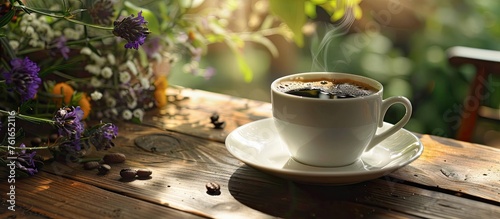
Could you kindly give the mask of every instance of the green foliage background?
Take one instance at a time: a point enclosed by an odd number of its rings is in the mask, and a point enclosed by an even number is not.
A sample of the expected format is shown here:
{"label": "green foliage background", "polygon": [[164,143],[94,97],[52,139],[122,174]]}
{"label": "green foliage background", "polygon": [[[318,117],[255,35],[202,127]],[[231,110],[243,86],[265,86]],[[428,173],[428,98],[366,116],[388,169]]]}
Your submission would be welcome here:
{"label": "green foliage background", "polygon": [[[500,50],[500,28],[496,25],[500,19],[500,1],[478,1],[456,0],[454,1],[422,1],[417,8],[412,9],[422,25],[415,29],[411,30],[411,34],[402,42],[396,40],[396,35],[399,29],[393,28],[384,28],[383,22],[377,21],[377,17],[372,17],[374,22],[378,22],[380,32],[370,32],[370,27],[362,32],[353,33],[340,37],[336,37],[327,50],[328,60],[336,60],[326,64],[325,69],[343,72],[357,73],[380,80],[385,86],[385,96],[403,95],[411,99],[414,109],[412,119],[406,128],[412,131],[450,137],[454,136],[461,118],[461,109],[465,107],[463,101],[467,95],[469,85],[475,73],[475,68],[471,66],[462,66],[455,68],[448,63],[447,50],[454,46],[464,46],[495,50]],[[489,98],[484,101],[484,105],[497,108],[500,103],[500,95],[498,79],[491,78],[493,87]],[[394,123],[401,117],[402,109],[391,109],[385,120]],[[312,39],[312,45],[317,45],[318,39]],[[371,14],[364,12],[365,17]]]}
{"label": "green foliage background", "polygon": [[[467,95],[469,84],[475,73],[474,66],[463,66],[455,68],[448,63],[447,50],[454,46],[464,46],[495,50],[500,50],[500,8],[500,1],[490,0],[479,1],[465,0],[435,1],[388,0],[376,2],[400,3],[406,7],[404,13],[411,12],[420,25],[410,27],[396,27],[388,25],[385,19],[391,19],[391,17],[380,18],[379,11],[363,10],[362,15],[363,22],[357,22],[346,32],[335,28],[335,21],[330,20],[328,25],[318,24],[316,34],[304,36],[302,49],[298,45],[295,49],[299,56],[296,61],[276,64],[276,60],[257,49],[244,51],[249,64],[254,70],[254,82],[244,83],[234,75],[234,67],[227,61],[232,58],[225,55],[215,55],[205,60],[207,64],[215,65],[219,73],[211,81],[203,82],[199,79],[194,79],[187,83],[185,77],[174,76],[172,82],[192,87],[268,101],[270,82],[284,73],[277,72],[273,65],[287,65],[294,70],[286,74],[307,71],[328,71],[345,72],[363,75],[377,79],[385,85],[385,96],[403,95],[410,99],[414,107],[412,118],[405,128],[411,131],[449,137],[454,137],[461,116],[460,111],[463,107],[463,101]],[[496,78],[492,78],[493,87],[488,99],[483,101],[485,105],[498,108],[500,104],[500,81]],[[385,122],[397,122],[404,112],[401,107],[392,107],[386,116]],[[393,14],[392,19],[398,19],[400,14]],[[370,2],[366,0],[361,2],[361,6]],[[382,6],[383,11],[390,6]],[[299,27],[293,27],[295,33]],[[286,9],[279,12],[286,13]],[[328,21],[330,17],[323,19]]]}

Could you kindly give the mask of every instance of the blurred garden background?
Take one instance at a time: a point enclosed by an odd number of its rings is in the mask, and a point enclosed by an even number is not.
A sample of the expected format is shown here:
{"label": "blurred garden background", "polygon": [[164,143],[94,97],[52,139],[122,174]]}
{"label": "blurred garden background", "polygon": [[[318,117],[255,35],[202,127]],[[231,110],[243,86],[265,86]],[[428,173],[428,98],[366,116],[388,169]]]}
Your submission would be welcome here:
{"label": "blurred garden background", "polygon": [[[303,45],[299,46],[296,42],[279,35],[267,37],[276,45],[279,55],[275,57],[268,49],[258,44],[244,46],[244,57],[252,71],[253,76],[250,81],[242,75],[233,53],[229,52],[227,46],[218,44],[210,45],[208,54],[199,64],[216,68],[216,74],[208,80],[198,76],[182,73],[183,64],[174,65],[168,79],[170,84],[222,93],[257,100],[270,101],[269,87],[272,80],[284,75],[308,71],[325,71],[344,72],[363,75],[379,80],[385,87],[385,96],[403,95],[410,99],[414,108],[412,118],[405,128],[411,131],[447,137],[454,137],[461,117],[460,110],[475,72],[474,66],[462,66],[455,68],[448,63],[447,49],[454,46],[463,46],[495,50],[500,50],[500,1],[492,0],[475,1],[471,0],[432,1],[428,0],[366,0],[354,2],[361,8],[362,16],[351,21],[343,19],[332,20],[331,15],[321,7],[316,7],[316,17],[310,17],[301,29],[304,35]],[[242,31],[252,31],[257,29],[273,11],[269,11],[270,0],[246,0],[238,2],[238,7],[227,27]],[[486,119],[480,119],[474,135],[474,142],[500,147],[500,127],[497,121]],[[500,108],[500,80],[491,76],[491,86],[489,98],[483,101],[484,105],[493,108]],[[385,121],[396,122],[403,113],[401,108],[394,106],[386,116]],[[202,4],[217,4],[217,0],[205,0]]]}

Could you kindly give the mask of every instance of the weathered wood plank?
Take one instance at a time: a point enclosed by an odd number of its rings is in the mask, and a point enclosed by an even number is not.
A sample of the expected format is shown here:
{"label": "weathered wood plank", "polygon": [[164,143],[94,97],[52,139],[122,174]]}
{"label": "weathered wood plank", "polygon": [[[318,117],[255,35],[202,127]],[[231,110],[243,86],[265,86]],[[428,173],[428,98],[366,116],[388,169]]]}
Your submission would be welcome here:
{"label": "weathered wood plank", "polygon": [[[124,153],[129,157],[125,163],[112,165],[113,169],[108,175],[100,176],[94,171],[87,171],[78,166],[70,168],[59,163],[49,164],[45,171],[62,174],[73,180],[139,199],[210,217],[257,218],[274,216],[283,217],[313,217],[340,216],[353,217],[369,216],[392,217],[441,217],[447,215],[453,215],[459,217],[475,215],[489,216],[493,213],[500,213],[500,208],[492,205],[460,197],[380,179],[350,186],[332,187],[301,185],[259,172],[243,164],[229,154],[222,143],[179,133],[164,131],[156,128],[129,124],[120,130],[122,134],[116,141],[117,146],[111,150]],[[158,135],[165,135],[176,139],[180,142],[175,147],[164,150],[163,145],[154,152],[137,147],[134,138],[150,135],[158,140],[157,144],[162,144]],[[148,168],[153,170],[152,179],[125,181],[120,179],[119,170],[126,167],[139,168]],[[221,184],[221,195],[212,196],[206,193],[205,184],[211,181]],[[91,156],[101,156],[103,152],[93,152]],[[450,206],[459,210],[448,212]]]}
{"label": "weathered wood plank", "polygon": [[[229,213],[231,218],[239,217],[243,218],[250,214],[259,217],[267,217],[265,214],[243,206],[233,199],[227,188],[227,181],[233,170],[225,167],[240,165],[239,161],[228,156],[214,156],[225,150],[221,143],[216,142],[177,133],[167,132],[154,128],[130,124],[121,130],[122,134],[115,142],[117,146],[111,150],[123,153],[128,157],[125,163],[113,164],[110,172],[106,175],[98,175],[96,170],[92,171],[85,170],[79,165],[70,166],[59,163],[53,163],[46,166],[45,170],[55,174],[61,174],[73,180],[131,197],[193,213],[194,214],[220,218]],[[171,148],[165,151],[161,148],[153,152],[145,150],[136,146],[134,140],[137,136],[145,136],[151,134],[156,135],[160,133],[167,134],[179,140],[180,143],[177,148]],[[153,171],[152,177],[148,179],[139,179],[127,181],[122,180],[119,173],[122,168],[147,168]],[[211,181],[218,182],[221,186],[221,194],[216,196],[207,194],[205,184]],[[105,152],[91,152],[90,156],[101,157]]]}
{"label": "weathered wood plank", "polygon": [[[221,142],[224,142],[225,138],[231,131],[244,124],[272,116],[270,103],[240,98],[214,93],[199,90],[183,89],[181,95],[180,100],[169,102],[166,107],[150,112],[144,119],[143,124],[161,128],[165,130],[169,130],[197,136]],[[215,129],[210,120],[210,116],[215,113],[219,114],[220,120],[225,122],[225,129]]]}
{"label": "weathered wood plank", "polygon": [[[19,182],[19,205],[27,214],[20,213],[14,216],[33,215],[40,218],[47,217],[88,216],[92,212],[104,217],[147,217],[156,218],[164,215],[175,217],[258,218],[281,217],[293,218],[326,217],[339,217],[356,218],[365,217],[404,218],[423,217],[492,218],[500,213],[498,194],[500,150],[425,135],[420,137],[425,147],[424,154],[418,160],[386,177],[354,185],[333,187],[305,185],[295,183],[271,176],[247,166],[229,154],[223,143],[226,136],[237,127],[246,123],[271,116],[270,104],[196,90],[184,90],[182,94],[190,98],[168,103],[167,107],[147,114],[143,125],[119,123],[119,136],[110,152],[121,152],[127,156],[126,163],[112,164],[112,170],[106,175],[98,175],[96,171],[83,170],[80,164],[49,163],[44,169],[45,173]],[[150,168],[154,174],[148,179],[122,180],[119,175],[121,168]],[[221,195],[208,195],[204,184],[213,180],[221,185]],[[220,119],[226,122],[225,129],[214,129],[209,118],[215,112],[220,113]],[[102,157],[108,151],[91,151],[88,156]],[[1,183],[0,193],[6,192],[7,186]],[[137,205],[141,206],[141,211],[137,212]],[[39,202],[32,199],[40,196]],[[11,215],[0,211],[0,215]],[[452,195],[456,192],[463,195]],[[120,209],[117,216],[116,209]]]}
{"label": "weathered wood plank", "polygon": [[[326,218],[336,215],[347,218],[360,217],[386,217],[386,215],[407,217],[442,218],[450,217],[463,218],[490,218],[500,214],[500,207],[480,202],[468,200],[460,197],[429,190],[425,190],[415,187],[402,184],[398,182],[383,178],[353,185],[332,187],[328,186],[303,185],[281,180],[275,180],[267,179],[261,172],[242,165],[231,177],[229,184],[229,188],[234,197],[246,205],[264,212],[275,212],[275,216],[304,218],[314,215],[320,218]],[[352,205],[359,205],[364,207],[355,209],[359,210],[358,214],[350,214],[346,209],[353,209]]]}
{"label": "weathered wood plank", "polygon": [[[392,174],[391,176],[428,186],[445,188],[458,193],[462,193],[500,202],[500,150],[494,148],[482,146],[435,136],[424,135],[421,139],[425,148],[422,156],[410,165]],[[244,124],[260,119],[272,116],[270,103],[250,100],[197,90],[186,90],[182,92],[187,99],[175,102],[165,109],[168,113],[163,112],[155,115],[155,122],[151,119],[146,120],[148,124],[165,129],[223,142],[226,136],[234,129]],[[212,129],[209,119],[212,112],[219,112],[222,119],[226,121],[227,125],[223,130]],[[182,115],[183,120],[179,120],[177,115]]]}
{"label": "weathered wood plank", "polygon": [[[6,208],[2,208],[1,215],[5,218],[156,218],[160,217],[165,218],[200,218],[200,216],[180,211],[153,203],[143,201],[105,190],[84,183],[47,173],[42,172],[30,178],[17,179],[15,183],[15,197],[16,211],[11,211]],[[0,186],[0,192],[6,195],[8,187],[4,182]],[[4,199],[2,206],[7,205]]]}
{"label": "weathered wood plank", "polygon": [[391,176],[408,181],[432,187],[437,187],[455,192],[459,194],[465,194],[494,201],[500,203],[500,150],[495,148],[428,135],[422,135],[421,140],[425,148],[421,157],[408,166],[395,171]]}

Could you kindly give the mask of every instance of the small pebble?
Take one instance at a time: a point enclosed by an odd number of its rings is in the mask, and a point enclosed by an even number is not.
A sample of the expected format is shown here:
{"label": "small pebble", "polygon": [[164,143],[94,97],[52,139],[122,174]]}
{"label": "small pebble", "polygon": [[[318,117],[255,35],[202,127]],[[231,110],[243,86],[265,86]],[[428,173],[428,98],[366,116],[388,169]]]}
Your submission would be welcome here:
{"label": "small pebble", "polygon": [[220,193],[220,185],[218,183],[214,182],[210,182],[205,185],[207,190],[207,193],[211,195],[219,195]]}
{"label": "small pebble", "polygon": [[100,166],[99,162],[95,161],[88,161],[90,162],[85,162],[83,166],[85,170],[90,170],[98,168]]}
{"label": "small pebble", "polygon": [[98,167],[99,174],[102,174],[103,175],[109,172],[111,168],[112,167],[107,164],[103,164]]}
{"label": "small pebble", "polygon": [[137,171],[135,170],[129,169],[131,168],[125,168],[127,169],[123,169],[120,171],[120,175],[123,179],[128,180],[135,178],[135,177],[137,173]]}
{"label": "small pebble", "polygon": [[147,178],[151,176],[152,172],[151,170],[147,169],[138,169],[136,173],[137,177],[140,178]]}
{"label": "small pebble", "polygon": [[103,162],[107,164],[122,163],[126,160],[126,156],[124,154],[120,153],[110,153],[103,156]]}

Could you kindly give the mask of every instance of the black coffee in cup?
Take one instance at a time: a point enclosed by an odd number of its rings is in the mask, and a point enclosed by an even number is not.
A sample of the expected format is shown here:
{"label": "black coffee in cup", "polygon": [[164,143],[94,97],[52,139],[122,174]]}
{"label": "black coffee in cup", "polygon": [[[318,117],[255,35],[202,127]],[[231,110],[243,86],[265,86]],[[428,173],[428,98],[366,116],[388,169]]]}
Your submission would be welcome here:
{"label": "black coffee in cup", "polygon": [[367,96],[377,92],[378,90],[366,84],[348,79],[331,79],[321,78],[323,79],[309,80],[297,80],[283,81],[277,84],[277,90],[285,93],[299,96],[306,97],[325,99],[334,99],[353,98]]}

